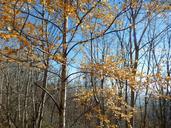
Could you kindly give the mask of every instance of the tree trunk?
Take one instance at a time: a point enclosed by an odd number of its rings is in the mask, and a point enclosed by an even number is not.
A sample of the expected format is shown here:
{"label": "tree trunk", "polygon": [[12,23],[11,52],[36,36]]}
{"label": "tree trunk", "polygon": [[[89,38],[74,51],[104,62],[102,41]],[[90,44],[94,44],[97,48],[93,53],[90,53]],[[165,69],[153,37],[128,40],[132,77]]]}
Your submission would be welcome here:
{"label": "tree trunk", "polygon": [[[36,128],[41,128],[42,124],[43,112],[44,107],[46,98],[46,92],[42,90],[41,98],[41,102],[39,106],[38,111],[36,122]],[[46,68],[44,72],[43,83],[43,88],[46,88],[47,86],[47,77],[48,71]]]}
{"label": "tree trunk", "polygon": [[20,66],[18,63],[18,70],[17,68],[18,72],[17,75],[18,73],[17,78],[17,94],[18,92],[17,97],[17,105],[18,109],[17,107],[18,111],[18,120],[17,124],[20,125],[21,125],[20,121],[21,123],[21,100],[20,87],[21,89],[20,82],[20,69],[21,71]]}
{"label": "tree trunk", "polygon": [[25,91],[24,105],[23,118],[23,128],[28,128],[28,123],[27,125],[28,117],[28,99],[29,87],[31,79],[30,80],[31,75],[31,71],[28,71],[28,79]]}
{"label": "tree trunk", "polygon": [[[63,31],[63,39],[62,43],[63,49],[62,57],[64,61],[63,61],[62,65],[61,74],[61,78],[60,93],[60,106],[59,117],[59,121],[58,125],[59,124],[58,128],[65,128],[65,124],[66,126],[65,121],[66,119],[65,118],[66,114],[65,116],[66,112],[66,93],[67,77],[67,73],[66,75],[67,67],[67,42],[66,43],[67,39],[66,41],[67,37],[67,26],[68,18],[66,12],[66,6],[64,6],[64,16]],[[65,0],[64,0],[64,4],[65,4],[69,1]]]}
{"label": "tree trunk", "polygon": [[[125,89],[125,102],[128,103],[128,81],[126,79],[125,86],[126,86]],[[125,128],[128,128],[128,123],[129,122],[125,121]],[[126,111],[127,107],[125,107],[125,113],[127,116],[127,109]]]}
{"label": "tree trunk", "polygon": [[0,85],[0,109],[1,111],[2,103],[3,93],[3,89],[4,79],[2,75],[2,78],[0,80],[1,80]]}
{"label": "tree trunk", "polygon": [[61,72],[62,76],[61,81],[60,96],[60,104],[59,119],[59,128],[65,128],[65,118],[66,104],[66,66],[67,68],[66,63],[62,65],[62,74]]}

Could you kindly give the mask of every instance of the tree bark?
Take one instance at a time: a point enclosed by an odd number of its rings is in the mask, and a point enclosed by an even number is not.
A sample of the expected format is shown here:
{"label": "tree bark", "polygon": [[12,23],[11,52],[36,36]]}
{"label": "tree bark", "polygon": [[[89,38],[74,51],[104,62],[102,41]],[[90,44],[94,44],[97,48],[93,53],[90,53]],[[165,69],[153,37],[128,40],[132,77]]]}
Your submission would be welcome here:
{"label": "tree bark", "polygon": [[[41,102],[39,106],[38,111],[36,122],[36,128],[41,128],[42,124],[42,120],[44,112],[43,111],[45,103],[46,97],[46,92],[42,90],[41,98]],[[47,78],[48,72],[47,68],[44,72],[43,83],[43,88],[46,88],[47,86]]]}
{"label": "tree bark", "polygon": [[[65,115],[66,117],[66,93],[67,77],[67,71],[66,73],[67,69],[67,26],[68,18],[66,12],[67,14],[66,9],[67,9],[65,5],[63,10],[64,10],[63,18],[64,16],[63,29],[63,37],[62,44],[63,48],[62,55],[63,60],[61,72],[61,78],[60,93],[60,106],[59,117],[59,121],[58,125],[59,124],[58,128],[65,128],[66,124],[64,123],[66,123],[65,119],[66,121]],[[64,5],[69,1],[65,0],[64,0]]]}

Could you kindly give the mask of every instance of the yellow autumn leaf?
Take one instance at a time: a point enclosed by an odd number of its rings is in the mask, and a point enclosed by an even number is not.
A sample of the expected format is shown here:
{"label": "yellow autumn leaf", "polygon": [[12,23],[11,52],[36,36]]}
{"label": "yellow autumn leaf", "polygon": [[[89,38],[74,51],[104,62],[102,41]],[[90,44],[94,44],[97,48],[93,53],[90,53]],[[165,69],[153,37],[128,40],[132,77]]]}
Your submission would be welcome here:
{"label": "yellow autumn leaf", "polygon": [[62,56],[61,54],[56,54],[58,55],[53,56],[53,60],[57,61],[61,63],[63,63],[65,60]]}

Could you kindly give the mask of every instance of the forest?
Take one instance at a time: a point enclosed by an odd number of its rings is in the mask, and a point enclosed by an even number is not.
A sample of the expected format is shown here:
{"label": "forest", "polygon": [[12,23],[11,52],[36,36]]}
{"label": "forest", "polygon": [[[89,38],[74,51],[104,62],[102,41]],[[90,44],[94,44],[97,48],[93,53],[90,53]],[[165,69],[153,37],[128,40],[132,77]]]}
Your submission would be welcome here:
{"label": "forest", "polygon": [[0,102],[0,128],[171,128],[171,0],[0,0]]}

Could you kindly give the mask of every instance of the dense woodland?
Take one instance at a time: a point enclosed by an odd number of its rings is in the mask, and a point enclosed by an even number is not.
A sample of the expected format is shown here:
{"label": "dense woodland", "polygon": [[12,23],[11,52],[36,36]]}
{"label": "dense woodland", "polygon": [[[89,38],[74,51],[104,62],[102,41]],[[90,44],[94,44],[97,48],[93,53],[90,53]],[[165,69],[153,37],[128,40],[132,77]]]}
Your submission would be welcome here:
{"label": "dense woodland", "polygon": [[171,128],[171,10],[171,4],[170,0],[0,0],[0,99],[0,128]]}

